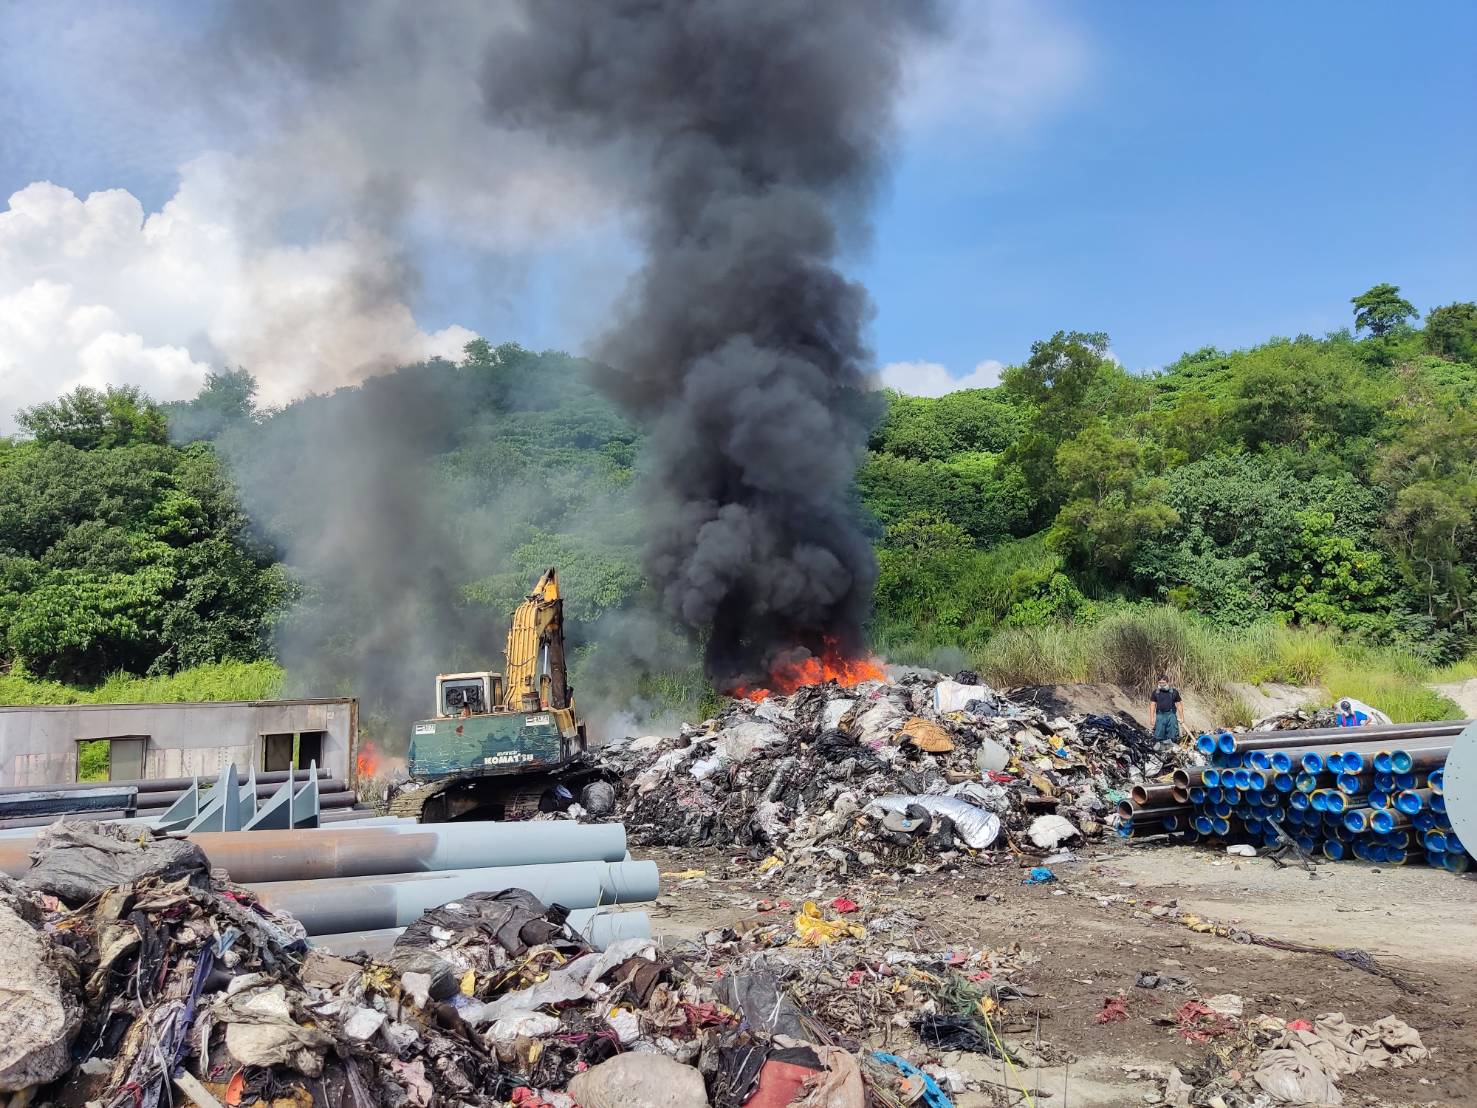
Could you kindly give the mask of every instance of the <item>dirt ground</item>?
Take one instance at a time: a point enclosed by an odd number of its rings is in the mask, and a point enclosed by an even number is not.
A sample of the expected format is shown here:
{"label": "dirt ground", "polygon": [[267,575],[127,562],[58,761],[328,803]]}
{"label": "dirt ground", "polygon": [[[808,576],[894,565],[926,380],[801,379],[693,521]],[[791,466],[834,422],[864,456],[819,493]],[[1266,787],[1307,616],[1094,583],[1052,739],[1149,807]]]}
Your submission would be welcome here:
{"label": "dirt ground", "polygon": [[[1477,880],[1421,867],[1385,868],[1352,863],[1325,864],[1310,873],[1262,859],[1232,859],[1215,849],[1148,845],[1097,847],[1054,867],[1057,882],[1026,887],[1016,862],[896,881],[886,874],[847,884],[779,872],[758,876],[748,858],[661,848],[635,853],[657,860],[665,874],[703,869],[702,879],[664,878],[662,898],[650,909],[655,932],[678,946],[753,915],[764,898],[827,901],[843,893],[860,903],[863,921],[901,909],[928,922],[936,949],[969,952],[1019,945],[1030,964],[1013,979],[1039,994],[1007,1004],[1006,1042],[1047,1044],[1063,1053],[1063,1064],[1012,1076],[981,1055],[949,1054],[944,1063],[1007,1088],[1025,1081],[1035,1103],[1060,1108],[1154,1104],[1159,1087],[1144,1071],[1192,1070],[1223,1042],[1188,1044],[1155,1018],[1166,1017],[1191,997],[1234,993],[1243,998],[1246,1019],[1264,1013],[1288,1019],[1339,1011],[1358,1024],[1395,1014],[1417,1029],[1433,1056],[1399,1071],[1367,1071],[1341,1080],[1346,1105],[1477,1105]],[[1405,986],[1355,967],[1328,953],[1294,953],[1196,931],[1163,916],[1167,905],[1234,929],[1330,950],[1356,948],[1369,952]],[[1000,1093],[958,1093],[958,1108],[1025,1102]],[[1135,987],[1142,970],[1189,979],[1180,989]],[[1126,995],[1128,1021],[1098,1023],[1106,997]]]}

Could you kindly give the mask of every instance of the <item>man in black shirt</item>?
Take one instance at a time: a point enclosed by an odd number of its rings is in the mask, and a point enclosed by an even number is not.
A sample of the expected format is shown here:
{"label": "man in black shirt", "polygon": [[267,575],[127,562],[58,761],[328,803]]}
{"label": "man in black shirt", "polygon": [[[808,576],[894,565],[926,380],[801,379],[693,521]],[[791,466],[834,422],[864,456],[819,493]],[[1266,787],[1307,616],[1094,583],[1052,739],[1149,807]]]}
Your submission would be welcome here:
{"label": "man in black shirt", "polygon": [[1182,698],[1178,689],[1170,686],[1168,676],[1162,673],[1158,678],[1157,687],[1151,694],[1151,716],[1154,736],[1157,743],[1175,742],[1179,739],[1181,726]]}

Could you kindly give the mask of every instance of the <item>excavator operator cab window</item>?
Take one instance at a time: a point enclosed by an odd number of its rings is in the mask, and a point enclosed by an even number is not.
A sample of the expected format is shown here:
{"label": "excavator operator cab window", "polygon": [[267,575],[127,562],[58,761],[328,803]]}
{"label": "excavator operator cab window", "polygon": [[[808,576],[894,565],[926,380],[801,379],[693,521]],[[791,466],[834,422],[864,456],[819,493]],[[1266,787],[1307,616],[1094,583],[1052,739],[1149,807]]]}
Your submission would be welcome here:
{"label": "excavator operator cab window", "polygon": [[482,714],[488,711],[484,698],[484,684],[481,678],[446,682],[443,687],[443,714],[450,717],[468,714]]}

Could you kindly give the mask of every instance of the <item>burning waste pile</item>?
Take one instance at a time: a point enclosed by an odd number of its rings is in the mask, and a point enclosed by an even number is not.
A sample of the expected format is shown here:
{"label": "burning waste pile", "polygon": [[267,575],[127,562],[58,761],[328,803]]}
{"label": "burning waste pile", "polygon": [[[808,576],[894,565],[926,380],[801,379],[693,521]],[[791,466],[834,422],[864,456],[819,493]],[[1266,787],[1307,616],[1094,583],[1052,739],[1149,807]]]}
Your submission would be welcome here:
{"label": "burning waste pile", "polygon": [[756,692],[733,700],[719,715],[672,738],[643,737],[612,746],[604,755],[606,766],[620,781],[620,806],[633,841],[644,845],[746,847],[757,860],[768,855],[787,865],[847,871],[884,865],[922,871],[1005,846],[1036,855],[1105,831],[1119,800],[1133,784],[1153,780],[1187,756],[1175,747],[1161,747],[1138,725],[1108,716],[1059,717],[1008,699],[965,671],[950,679],[914,672],[889,681],[873,666],[877,676],[846,688],[836,681],[799,686],[785,695]]}

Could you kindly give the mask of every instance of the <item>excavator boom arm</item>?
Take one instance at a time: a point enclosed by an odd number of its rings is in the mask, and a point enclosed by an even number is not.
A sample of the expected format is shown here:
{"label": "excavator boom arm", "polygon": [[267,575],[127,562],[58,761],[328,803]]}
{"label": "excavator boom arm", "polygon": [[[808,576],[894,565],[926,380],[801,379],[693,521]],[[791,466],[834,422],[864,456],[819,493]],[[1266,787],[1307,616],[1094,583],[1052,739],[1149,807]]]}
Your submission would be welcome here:
{"label": "excavator boom arm", "polygon": [[549,568],[541,577],[522,603],[514,610],[505,652],[505,690],[503,707],[511,711],[573,708],[568,684],[562,622],[562,601],[559,591],[556,568]]}

